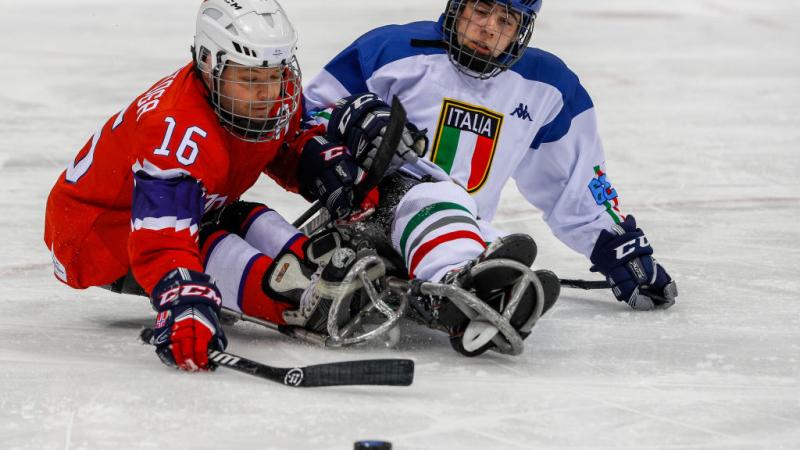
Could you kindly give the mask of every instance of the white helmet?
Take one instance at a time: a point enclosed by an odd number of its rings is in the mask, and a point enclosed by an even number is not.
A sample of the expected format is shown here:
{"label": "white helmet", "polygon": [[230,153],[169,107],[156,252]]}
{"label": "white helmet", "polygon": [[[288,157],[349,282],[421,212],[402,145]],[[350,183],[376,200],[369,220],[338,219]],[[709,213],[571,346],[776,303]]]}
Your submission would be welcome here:
{"label": "white helmet", "polygon": [[274,0],[204,0],[198,13],[193,51],[196,66],[209,89],[211,102],[222,124],[237,137],[250,141],[265,141],[278,138],[298,109],[301,85],[301,73],[295,54],[297,43],[297,34],[280,4]]}

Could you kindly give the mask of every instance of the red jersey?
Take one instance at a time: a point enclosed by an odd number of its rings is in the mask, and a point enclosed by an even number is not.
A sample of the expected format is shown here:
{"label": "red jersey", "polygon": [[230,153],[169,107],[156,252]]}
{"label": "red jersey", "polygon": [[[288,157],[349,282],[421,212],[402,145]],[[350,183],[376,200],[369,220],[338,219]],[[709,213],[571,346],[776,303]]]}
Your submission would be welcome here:
{"label": "red jersey", "polygon": [[171,75],[159,81],[122,111],[109,119],[86,144],[68,168],[59,177],[48,198],[45,225],[45,243],[51,251],[57,278],[76,289],[108,284],[131,272],[148,293],[167,272],[177,267],[203,272],[197,244],[197,231],[203,213],[234,201],[253,185],[263,171],[286,189],[295,192],[298,188],[296,173],[300,150],[308,139],[322,133],[321,129],[300,130],[301,110],[297,112],[277,140],[255,143],[241,140],[222,127],[208,100],[205,87],[191,63]]}

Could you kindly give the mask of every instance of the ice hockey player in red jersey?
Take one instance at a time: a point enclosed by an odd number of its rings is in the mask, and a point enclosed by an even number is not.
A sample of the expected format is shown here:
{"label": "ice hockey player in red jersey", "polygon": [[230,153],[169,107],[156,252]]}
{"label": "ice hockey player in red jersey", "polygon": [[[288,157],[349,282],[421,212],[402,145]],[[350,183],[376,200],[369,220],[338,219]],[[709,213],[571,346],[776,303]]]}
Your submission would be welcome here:
{"label": "ice hockey player in red jersey", "polygon": [[[199,9],[192,62],[162,79],[97,129],[53,187],[46,206],[45,241],[51,253],[57,279],[76,289],[99,286],[118,292],[147,294],[158,313],[155,330],[157,353],[165,363],[187,370],[206,369],[208,348],[224,349],[227,342],[217,316],[222,305],[281,324],[314,326],[315,299],[306,289],[318,262],[306,256],[310,240],[265,205],[239,201],[240,196],[254,184],[263,171],[287,190],[303,192],[307,197],[320,198],[338,216],[347,215],[354,185],[362,172],[346,148],[322,137],[325,128],[301,129],[301,74],[295,55],[297,35],[281,6],[273,0],[206,0]],[[281,266],[280,276],[271,276],[274,266]]]}

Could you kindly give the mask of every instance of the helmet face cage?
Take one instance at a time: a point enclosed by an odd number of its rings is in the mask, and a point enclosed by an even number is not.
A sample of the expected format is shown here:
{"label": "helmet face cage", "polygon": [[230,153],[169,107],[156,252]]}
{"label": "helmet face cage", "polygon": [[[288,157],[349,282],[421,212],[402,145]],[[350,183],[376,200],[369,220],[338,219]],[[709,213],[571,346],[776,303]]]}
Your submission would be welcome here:
{"label": "helmet face cage", "polygon": [[298,37],[284,10],[276,0],[204,0],[198,12],[193,51],[196,67],[208,91],[210,101],[222,126],[235,136],[246,141],[257,142],[279,139],[287,128],[291,119],[299,109],[301,88],[301,72],[295,55]]}
{"label": "helmet face cage", "polygon": [[223,127],[239,138],[251,142],[260,142],[278,139],[297,110],[300,102],[301,71],[295,55],[289,60],[275,66],[261,67],[246,66],[227,60],[224,53],[216,55],[216,63],[212,65],[206,63],[212,56],[198,58],[198,68],[208,83],[210,94],[210,100]]}
{"label": "helmet face cage", "polygon": [[541,5],[541,0],[531,1],[449,0],[446,8],[444,20],[444,39],[451,60],[460,71],[474,78],[483,79],[491,78],[508,69],[521,58],[532,36],[536,14]]}

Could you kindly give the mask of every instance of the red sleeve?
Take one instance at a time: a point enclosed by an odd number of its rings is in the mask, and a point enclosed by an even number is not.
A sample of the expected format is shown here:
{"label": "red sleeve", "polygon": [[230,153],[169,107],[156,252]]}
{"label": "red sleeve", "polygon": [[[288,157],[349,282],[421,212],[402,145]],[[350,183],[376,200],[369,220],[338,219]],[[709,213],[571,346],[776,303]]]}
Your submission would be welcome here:
{"label": "red sleeve", "polygon": [[181,267],[200,272],[204,271],[197,243],[199,226],[204,210],[206,188],[214,188],[222,182],[216,178],[226,173],[227,162],[223,153],[217,150],[222,148],[217,127],[204,125],[199,118],[193,118],[191,114],[178,114],[155,116],[145,119],[137,131],[137,157],[133,164],[135,180],[131,214],[132,230],[128,243],[128,251],[132,270],[136,280],[149,293],[162,277],[174,268]]}
{"label": "red sleeve", "polygon": [[136,183],[134,188],[132,208],[132,230],[128,243],[128,250],[132,272],[139,283],[149,294],[163,276],[176,267],[182,267],[203,273],[197,241],[200,220],[202,216],[204,199],[202,188],[199,182],[187,176],[168,179],[155,178],[141,170],[135,176]]}

